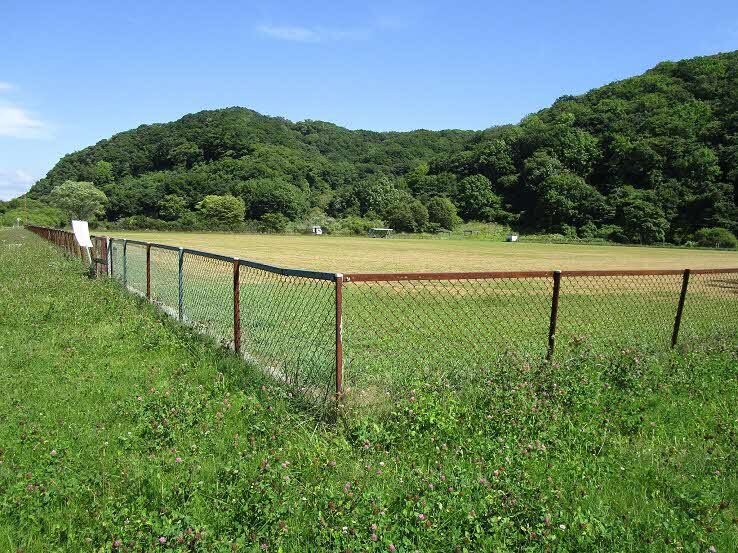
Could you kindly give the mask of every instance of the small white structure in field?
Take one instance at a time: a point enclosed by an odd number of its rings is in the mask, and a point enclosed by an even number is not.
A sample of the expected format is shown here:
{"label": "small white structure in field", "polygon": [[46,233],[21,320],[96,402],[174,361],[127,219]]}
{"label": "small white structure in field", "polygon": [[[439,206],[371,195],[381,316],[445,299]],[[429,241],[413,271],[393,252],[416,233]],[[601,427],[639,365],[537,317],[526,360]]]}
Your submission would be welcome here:
{"label": "small white structure in field", "polygon": [[317,235],[322,235],[323,233],[321,226],[317,225],[313,225],[311,228],[311,230],[312,234]]}
{"label": "small white structure in field", "polygon": [[514,242],[518,241],[518,235],[516,234],[508,234],[506,237],[506,241],[509,242]]}
{"label": "small white structure in field", "polygon": [[370,228],[368,232],[368,236],[375,238],[377,237],[382,238],[390,238],[394,230],[391,228]]}

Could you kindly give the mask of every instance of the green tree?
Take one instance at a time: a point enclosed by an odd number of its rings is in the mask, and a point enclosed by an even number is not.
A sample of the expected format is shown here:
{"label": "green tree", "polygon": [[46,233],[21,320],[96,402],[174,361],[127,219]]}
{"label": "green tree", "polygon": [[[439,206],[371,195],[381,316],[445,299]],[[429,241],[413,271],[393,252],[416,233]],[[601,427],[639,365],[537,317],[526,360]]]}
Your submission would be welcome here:
{"label": "green tree", "polygon": [[101,189],[106,189],[115,183],[115,179],[112,164],[106,161],[99,161],[95,166],[93,182],[95,186]]}
{"label": "green tree", "polygon": [[266,213],[259,219],[259,228],[262,232],[273,233],[282,233],[286,231],[289,221],[282,213]]}
{"label": "green tree", "polygon": [[418,232],[423,230],[428,224],[428,209],[418,200],[409,200],[411,201],[399,202],[386,209],[385,222],[392,228],[401,232]]}
{"label": "green tree", "polygon": [[245,208],[244,201],[240,198],[235,197],[231,195],[220,196],[216,195],[207,195],[197,206],[202,218],[208,225],[215,226],[221,226],[232,227],[237,225],[244,221]]}
{"label": "green tree", "polygon": [[456,208],[452,201],[444,197],[433,197],[428,201],[427,208],[429,222],[437,224],[443,229],[452,230],[458,225],[459,221]]}
{"label": "green tree", "polygon": [[538,199],[537,214],[550,230],[557,230],[563,225],[570,225],[578,228],[589,222],[598,222],[606,218],[611,212],[604,196],[582,178],[569,172],[565,172],[548,177],[541,186],[540,194]]}
{"label": "green tree", "polygon": [[106,194],[97,188],[90,182],[65,181],[65,182],[53,189],[49,195],[48,200],[51,205],[63,210],[73,219],[93,221],[105,215],[105,206],[108,201]]}
{"label": "green tree", "polygon": [[168,194],[163,197],[159,204],[159,214],[162,219],[172,221],[181,218],[188,210],[187,200],[179,195],[173,194]]}
{"label": "green tree", "polygon": [[482,220],[487,209],[496,210],[501,209],[501,198],[493,192],[491,183],[489,179],[482,175],[475,175],[464,178],[459,182],[455,197],[455,203],[458,205],[461,216],[466,220]]}
{"label": "green tree", "polygon": [[648,244],[663,242],[669,229],[669,223],[666,219],[662,210],[657,206],[640,199],[628,201],[622,208],[622,226],[624,234],[630,242]]}
{"label": "green tree", "polygon": [[250,217],[254,219],[260,219],[265,213],[280,213],[290,220],[298,220],[307,210],[306,198],[301,190],[295,186],[281,179],[254,179],[245,183],[241,188],[241,195],[247,204]]}
{"label": "green tree", "polygon": [[191,168],[194,164],[203,160],[203,151],[198,146],[198,145],[191,142],[185,142],[171,149],[169,153],[168,158],[174,167],[185,168]]}
{"label": "green tree", "polygon": [[359,202],[362,215],[372,212],[382,215],[386,214],[388,209],[393,206],[401,200],[403,196],[402,192],[395,187],[395,182],[388,176],[380,174],[376,174],[366,178],[357,184],[356,188],[354,193]]}
{"label": "green tree", "polygon": [[409,205],[405,203],[398,203],[387,209],[385,220],[387,225],[397,231],[402,232],[415,232],[415,220],[413,212]]}

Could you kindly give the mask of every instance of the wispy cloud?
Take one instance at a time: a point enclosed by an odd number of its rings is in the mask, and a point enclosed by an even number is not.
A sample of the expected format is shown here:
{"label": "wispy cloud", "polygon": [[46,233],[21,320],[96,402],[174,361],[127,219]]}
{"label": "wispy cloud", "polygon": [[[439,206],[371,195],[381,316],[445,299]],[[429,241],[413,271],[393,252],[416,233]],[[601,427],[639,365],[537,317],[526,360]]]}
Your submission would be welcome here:
{"label": "wispy cloud", "polygon": [[318,42],[320,39],[320,34],[306,27],[286,26],[261,25],[256,28],[259,33],[275,39],[299,42]]}
{"label": "wispy cloud", "polygon": [[11,104],[0,104],[0,136],[16,138],[45,138],[49,136],[50,132],[49,126],[21,107]]}
{"label": "wispy cloud", "polygon": [[268,25],[259,25],[256,29],[258,33],[274,39],[297,42],[308,43],[313,43],[325,41],[352,40],[359,40],[368,38],[370,34],[369,30],[355,29],[341,30],[318,27],[290,26]]}
{"label": "wispy cloud", "polygon": [[26,192],[36,180],[31,174],[21,169],[14,169],[12,170],[0,170],[0,200],[9,200],[17,197]]}
{"label": "wispy cloud", "polygon": [[14,89],[14,86],[8,82],[0,81],[0,93],[2,92],[6,92]]}

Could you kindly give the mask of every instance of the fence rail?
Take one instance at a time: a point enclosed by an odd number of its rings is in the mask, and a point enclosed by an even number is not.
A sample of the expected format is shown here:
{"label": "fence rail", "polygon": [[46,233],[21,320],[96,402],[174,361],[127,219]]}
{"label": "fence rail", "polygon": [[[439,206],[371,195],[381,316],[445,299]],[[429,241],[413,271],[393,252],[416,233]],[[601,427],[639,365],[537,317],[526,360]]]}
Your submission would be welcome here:
{"label": "fence rail", "polygon": [[[721,269],[409,273],[336,273],[286,268],[197,250],[133,240],[93,237],[95,272],[115,279],[183,323],[209,335],[271,375],[321,405],[356,396],[359,402],[380,400],[417,374],[431,371],[454,377],[486,368],[504,356],[549,360],[575,347],[603,348],[641,346],[662,350],[677,346],[680,340],[697,343],[713,337],[738,343],[738,268]],[[61,247],[70,255],[86,259],[71,233],[63,230],[29,226],[30,230]]]}

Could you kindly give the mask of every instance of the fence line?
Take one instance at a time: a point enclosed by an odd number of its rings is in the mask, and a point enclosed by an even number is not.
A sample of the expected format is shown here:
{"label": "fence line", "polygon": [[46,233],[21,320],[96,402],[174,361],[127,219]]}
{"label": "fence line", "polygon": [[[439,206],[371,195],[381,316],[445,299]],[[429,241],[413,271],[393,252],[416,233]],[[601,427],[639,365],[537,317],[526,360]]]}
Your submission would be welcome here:
{"label": "fence line", "polygon": [[[437,371],[455,377],[487,367],[505,355],[553,360],[556,350],[585,346],[593,348],[644,344],[658,350],[677,346],[681,331],[692,342],[714,337],[735,341],[738,336],[738,268],[722,269],[408,273],[336,273],[286,268],[192,249],[132,240],[93,236],[95,273],[119,280],[125,288],[147,299],[181,322],[211,336],[269,374],[322,405],[345,399],[355,391],[360,403],[377,400],[417,372]],[[59,246],[69,254],[85,259],[71,232],[28,225],[28,229]]]}

